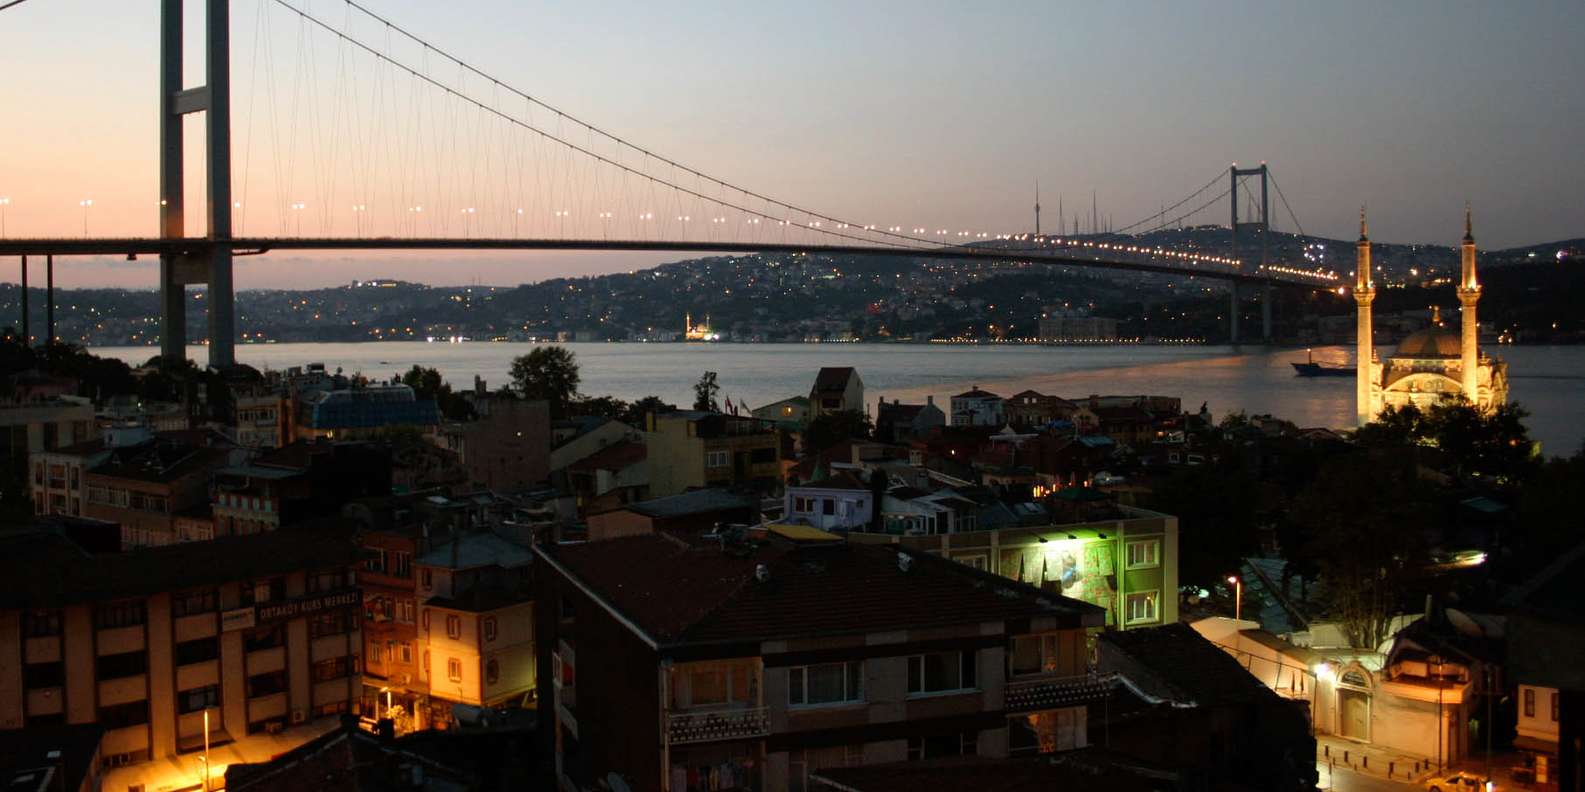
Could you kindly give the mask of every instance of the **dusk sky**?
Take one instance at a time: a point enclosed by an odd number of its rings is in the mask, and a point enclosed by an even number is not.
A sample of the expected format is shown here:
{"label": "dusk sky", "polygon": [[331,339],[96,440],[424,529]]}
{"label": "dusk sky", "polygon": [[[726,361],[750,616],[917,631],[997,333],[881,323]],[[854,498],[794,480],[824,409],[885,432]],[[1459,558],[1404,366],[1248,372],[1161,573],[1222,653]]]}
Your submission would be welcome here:
{"label": "dusk sky", "polygon": [[[1350,2],[1304,3],[808,2],[779,4],[368,0],[367,5],[502,80],[668,156],[768,195],[860,221],[1012,232],[1029,230],[1033,181],[1040,179],[1049,230],[1060,196],[1070,213],[1096,192],[1101,209],[1122,226],[1186,195],[1232,163],[1268,161],[1306,232],[1352,237],[1359,204],[1369,203],[1374,238],[1395,242],[1456,243],[1466,199],[1472,202],[1481,246],[1503,247],[1585,236],[1585,59],[1585,6],[1580,3]],[[157,233],[157,1],[32,0],[0,13],[0,188],[9,236],[81,236],[85,217],[79,200],[94,198],[86,220],[93,236]],[[321,86],[346,73],[360,82],[341,95],[365,103],[373,67],[337,72],[335,46],[322,34],[300,51],[298,23],[273,0],[233,1],[235,181],[251,207],[298,199],[272,183],[282,167],[267,136],[292,120],[268,117],[271,60],[278,96],[294,90],[293,64],[310,52]],[[678,255],[546,254],[269,256],[238,261],[238,288],[331,285],[379,275],[442,284],[503,284],[648,266]],[[155,286],[154,261],[71,263],[58,268],[64,286]],[[201,120],[189,120],[190,217],[201,203]],[[336,24],[348,16],[339,0],[289,1]],[[291,165],[309,183],[318,169],[312,156],[300,153]],[[189,38],[197,45],[203,3],[189,2]],[[401,168],[367,156],[363,172],[384,174]],[[327,218],[330,233],[351,233],[352,217]],[[247,221],[272,234],[286,221],[271,217]],[[188,71],[198,83],[202,57],[193,47]],[[346,205],[345,194],[319,184],[319,195]],[[1224,202],[1201,222],[1227,222]],[[348,155],[321,152],[334,169]],[[15,280],[15,262],[5,262],[0,275]],[[1279,230],[1294,230],[1276,205]]]}

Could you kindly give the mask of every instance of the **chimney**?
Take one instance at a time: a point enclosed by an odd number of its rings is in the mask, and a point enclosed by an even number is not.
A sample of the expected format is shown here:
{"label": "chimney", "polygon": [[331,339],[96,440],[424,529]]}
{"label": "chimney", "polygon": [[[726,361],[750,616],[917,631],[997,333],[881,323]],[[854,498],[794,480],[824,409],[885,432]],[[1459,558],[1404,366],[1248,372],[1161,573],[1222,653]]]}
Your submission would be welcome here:
{"label": "chimney", "polygon": [[767,565],[762,563],[756,565],[754,574],[756,581],[763,584],[769,582],[771,576],[770,571]]}
{"label": "chimney", "polygon": [[927,405],[934,406],[934,400],[933,395],[927,395]]}

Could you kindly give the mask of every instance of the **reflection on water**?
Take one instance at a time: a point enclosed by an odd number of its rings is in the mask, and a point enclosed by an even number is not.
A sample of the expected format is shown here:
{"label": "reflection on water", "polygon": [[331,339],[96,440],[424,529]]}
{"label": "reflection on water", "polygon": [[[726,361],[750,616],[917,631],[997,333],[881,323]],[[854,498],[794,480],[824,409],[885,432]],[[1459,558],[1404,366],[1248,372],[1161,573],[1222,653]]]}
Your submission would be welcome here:
{"label": "reflection on water", "polygon": [[[1233,410],[1279,415],[1303,426],[1349,427],[1354,417],[1352,378],[1297,378],[1289,363],[1305,361],[1306,350],[1216,346],[998,347],[856,344],[574,344],[567,344],[582,364],[582,392],[631,399],[652,394],[685,406],[693,401],[691,386],[705,369],[718,372],[724,396],[752,406],[807,392],[820,366],[853,366],[859,369],[871,404],[879,397],[921,400],[932,394],[945,410],[951,395],[977,385],[1007,396],[1027,388],[1075,399],[1092,394],[1160,394],[1181,396],[1186,409],[1195,410],[1204,401],[1218,418]],[[240,345],[237,359],[257,367],[280,369],[313,361],[383,379],[416,365],[438,368],[455,387],[469,388],[477,375],[493,387],[507,384],[511,359],[532,348],[531,344],[389,342],[385,343]],[[1585,425],[1585,347],[1503,347],[1495,351],[1510,362],[1511,396],[1533,413],[1528,426],[1549,454],[1568,454],[1580,448]],[[1332,366],[1353,366],[1352,349],[1344,347],[1316,347],[1314,361]],[[156,353],[154,347],[104,348],[95,351],[139,364]],[[189,356],[201,362],[205,350],[194,346]]]}

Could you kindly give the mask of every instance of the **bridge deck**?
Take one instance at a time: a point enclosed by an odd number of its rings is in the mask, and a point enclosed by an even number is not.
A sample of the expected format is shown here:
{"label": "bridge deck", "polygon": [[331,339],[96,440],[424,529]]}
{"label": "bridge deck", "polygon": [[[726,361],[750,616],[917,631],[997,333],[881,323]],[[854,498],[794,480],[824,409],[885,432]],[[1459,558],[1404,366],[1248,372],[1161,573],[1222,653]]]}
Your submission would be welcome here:
{"label": "bridge deck", "polygon": [[[248,237],[231,239],[229,245],[240,254],[288,250],[549,250],[714,253],[796,253],[875,256],[964,261],[1007,262],[1030,262],[1195,277],[1243,283],[1332,291],[1334,283],[1257,270],[1243,270],[1222,264],[1182,265],[1161,261],[1116,259],[1059,249],[1009,250],[961,246],[937,248],[891,247],[852,245],[811,245],[765,242],[546,239],[502,238],[339,238]],[[73,256],[100,255],[124,256],[169,254],[200,255],[216,242],[206,238],[133,238],[68,238],[0,239],[0,256],[41,255]]]}

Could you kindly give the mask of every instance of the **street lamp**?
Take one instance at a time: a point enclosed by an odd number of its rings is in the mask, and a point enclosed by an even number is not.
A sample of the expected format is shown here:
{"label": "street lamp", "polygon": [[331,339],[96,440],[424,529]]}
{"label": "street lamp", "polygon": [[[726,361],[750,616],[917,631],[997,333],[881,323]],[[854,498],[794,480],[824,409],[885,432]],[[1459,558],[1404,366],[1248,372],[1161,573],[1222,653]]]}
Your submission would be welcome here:
{"label": "street lamp", "polygon": [[0,238],[6,237],[5,224],[5,207],[11,203],[10,197],[0,197]]}
{"label": "street lamp", "polygon": [[1241,621],[1241,606],[1242,586],[1241,579],[1236,576],[1228,576],[1227,581],[1235,587],[1235,621]]}
{"label": "street lamp", "polygon": [[83,209],[83,220],[84,238],[88,237],[88,215],[89,209],[94,205],[94,200],[90,198],[85,198],[78,203]]}

